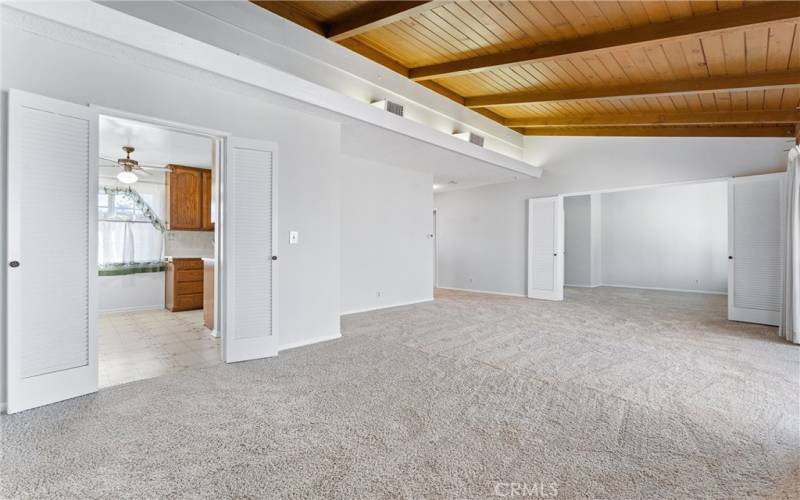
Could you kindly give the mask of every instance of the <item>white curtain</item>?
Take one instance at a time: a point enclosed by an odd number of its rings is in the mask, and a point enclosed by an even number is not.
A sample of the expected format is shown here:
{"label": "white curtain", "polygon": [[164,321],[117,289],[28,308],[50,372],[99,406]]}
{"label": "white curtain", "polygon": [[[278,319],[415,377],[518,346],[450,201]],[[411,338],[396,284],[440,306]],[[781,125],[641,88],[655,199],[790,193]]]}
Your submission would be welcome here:
{"label": "white curtain", "polygon": [[162,235],[152,224],[145,222],[99,221],[98,261],[100,265],[155,262],[162,260],[162,252],[163,240]]}
{"label": "white curtain", "polygon": [[800,345],[800,171],[800,146],[794,146],[790,152],[786,180],[786,211],[784,260],[785,264],[783,303],[781,309],[779,334],[789,341]]}

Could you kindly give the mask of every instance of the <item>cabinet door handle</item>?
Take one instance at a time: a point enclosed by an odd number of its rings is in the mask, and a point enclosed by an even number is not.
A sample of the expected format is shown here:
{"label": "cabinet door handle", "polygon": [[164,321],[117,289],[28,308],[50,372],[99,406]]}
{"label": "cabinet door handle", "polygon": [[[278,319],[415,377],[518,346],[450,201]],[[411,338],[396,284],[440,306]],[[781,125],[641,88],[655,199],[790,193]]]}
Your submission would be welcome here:
{"label": "cabinet door handle", "polygon": [[9,262],[9,267],[14,268],[16,268],[20,266],[20,262],[15,260]]}
{"label": "cabinet door handle", "polygon": [[272,255],[271,260],[276,261],[278,260],[278,257],[277,256],[273,256]]}

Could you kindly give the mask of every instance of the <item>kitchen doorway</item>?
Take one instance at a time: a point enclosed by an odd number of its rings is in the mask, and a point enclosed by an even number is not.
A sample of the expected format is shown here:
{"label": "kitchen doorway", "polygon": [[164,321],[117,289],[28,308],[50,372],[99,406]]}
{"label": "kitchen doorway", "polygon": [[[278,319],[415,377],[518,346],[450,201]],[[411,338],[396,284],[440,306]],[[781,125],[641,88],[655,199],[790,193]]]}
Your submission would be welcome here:
{"label": "kitchen doorway", "polygon": [[101,388],[163,375],[187,369],[211,366],[222,362],[220,338],[215,323],[215,283],[216,229],[219,222],[217,180],[221,160],[221,138],[216,135],[102,113],[99,117],[98,200],[98,384]]}
{"label": "kitchen doorway", "polygon": [[[240,137],[93,105],[87,106],[10,88],[8,102],[8,174],[7,249],[10,271],[7,277],[7,412],[14,413],[94,392],[99,388],[99,265],[98,218],[125,215],[128,228],[116,228],[118,238],[129,238],[134,244],[122,244],[118,263],[141,267],[131,274],[148,274],[147,264],[168,267],[165,259],[153,260],[155,246],[146,251],[135,242],[146,243],[147,237],[134,238],[139,228],[165,226],[141,192],[138,197],[123,187],[103,190],[103,195],[120,194],[120,200],[104,199],[104,213],[99,213],[99,121],[101,116],[137,122],[211,139],[217,175],[209,176],[215,200],[210,200],[214,221],[204,221],[200,212],[200,223],[213,222],[213,298],[214,328],[220,335],[214,357],[228,363],[277,356],[279,343],[277,226],[278,144],[269,141]],[[108,167],[116,180],[126,185],[141,174],[135,148],[128,143],[119,155],[111,154]],[[175,270],[177,281],[194,283],[194,290],[176,295],[197,295],[198,273],[206,272],[195,263]],[[140,338],[150,321],[118,328],[133,334],[145,346],[153,340]],[[173,173],[179,169],[155,165],[151,172]],[[199,186],[194,188],[202,206],[202,171]],[[184,298],[175,302],[185,305]]]}

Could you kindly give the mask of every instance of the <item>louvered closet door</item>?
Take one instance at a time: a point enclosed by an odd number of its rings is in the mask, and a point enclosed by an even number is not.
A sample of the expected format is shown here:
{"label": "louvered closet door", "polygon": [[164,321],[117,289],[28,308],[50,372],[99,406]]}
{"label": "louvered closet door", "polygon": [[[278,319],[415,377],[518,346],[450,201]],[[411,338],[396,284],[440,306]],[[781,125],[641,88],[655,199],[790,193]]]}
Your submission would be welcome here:
{"label": "louvered closet door", "polygon": [[563,196],[545,198],[529,199],[528,230],[528,297],[533,298],[551,300],[563,300],[564,274],[564,219]]}
{"label": "louvered closet door", "polygon": [[261,141],[233,138],[228,143],[227,161],[223,169],[224,181],[223,192],[223,249],[221,258],[224,284],[223,330],[224,358],[227,363],[267,357],[276,355],[278,345],[275,291],[277,282],[276,197],[276,144]]}
{"label": "louvered closet door", "polygon": [[782,228],[784,195],[783,190],[784,173],[737,178],[729,181],[729,257],[728,314],[730,320],[776,325],[779,321],[779,312],[782,295]]}
{"label": "louvered closet door", "polygon": [[8,159],[7,324],[8,412],[12,413],[97,391],[97,345],[95,284],[97,269],[97,115],[89,108],[11,89],[9,94]]}

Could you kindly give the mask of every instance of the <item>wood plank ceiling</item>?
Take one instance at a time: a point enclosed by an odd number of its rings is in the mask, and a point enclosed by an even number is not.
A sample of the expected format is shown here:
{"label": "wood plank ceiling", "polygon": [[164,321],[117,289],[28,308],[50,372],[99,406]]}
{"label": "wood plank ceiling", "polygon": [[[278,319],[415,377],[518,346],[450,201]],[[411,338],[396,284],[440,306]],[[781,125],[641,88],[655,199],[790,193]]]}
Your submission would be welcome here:
{"label": "wood plank ceiling", "polygon": [[529,135],[738,136],[795,137],[795,125],[800,122],[800,0],[776,1],[661,1],[284,1],[255,2],[260,6],[335,41],[509,127]]}

